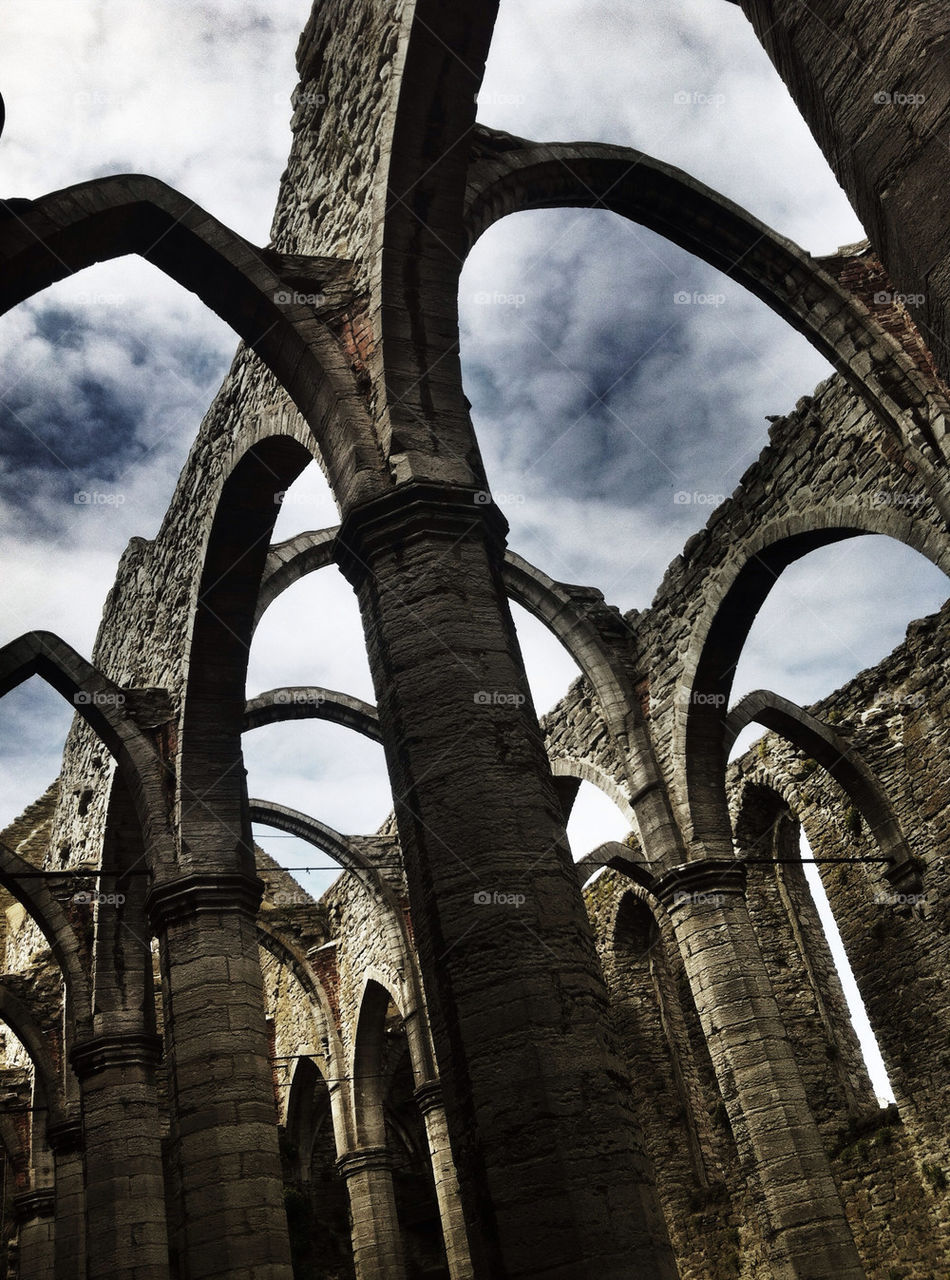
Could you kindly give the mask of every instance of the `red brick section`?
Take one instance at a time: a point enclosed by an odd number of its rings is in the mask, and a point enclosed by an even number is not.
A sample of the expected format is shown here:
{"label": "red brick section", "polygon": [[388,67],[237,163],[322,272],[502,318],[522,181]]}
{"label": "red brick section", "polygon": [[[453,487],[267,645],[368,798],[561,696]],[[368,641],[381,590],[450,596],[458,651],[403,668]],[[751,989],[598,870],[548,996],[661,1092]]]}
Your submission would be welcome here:
{"label": "red brick section", "polygon": [[920,372],[934,381],[945,395],[949,394],[947,385],[940,378],[933,356],[903,301],[903,296],[894,284],[880,260],[871,248],[867,247],[852,253],[843,252],[818,259],[819,264],[856,298],[868,308],[881,326],[898,342]]}

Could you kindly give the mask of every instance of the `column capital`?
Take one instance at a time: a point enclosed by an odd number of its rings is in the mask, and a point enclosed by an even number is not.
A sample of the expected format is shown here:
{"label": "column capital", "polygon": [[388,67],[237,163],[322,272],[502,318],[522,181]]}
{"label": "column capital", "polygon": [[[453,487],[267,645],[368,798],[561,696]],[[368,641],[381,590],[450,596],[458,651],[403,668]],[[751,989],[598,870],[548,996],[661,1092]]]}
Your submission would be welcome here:
{"label": "column capital", "polygon": [[344,1153],[336,1160],[336,1169],[346,1179],[363,1172],[385,1171],[391,1172],[394,1165],[393,1155],[387,1146],[376,1146],[363,1148]]}
{"label": "column capital", "polygon": [[55,1156],[81,1152],[83,1148],[83,1137],[82,1124],[80,1118],[72,1118],[47,1127],[46,1134],[48,1143]]}
{"label": "column capital", "polygon": [[258,877],[238,872],[218,873],[196,872],[155,884],[147,895],[145,906],[150,923],[156,929],[163,928],[173,921],[192,918],[200,913],[216,913],[224,911],[238,911],[256,917],[263,894],[264,884]]}
{"label": "column capital", "polygon": [[102,1035],[75,1046],[69,1055],[71,1063],[79,1079],[83,1080],[108,1069],[133,1065],[153,1067],[161,1060],[163,1045],[161,1037],[153,1034],[131,1032],[111,1035]]}
{"label": "column capital", "polygon": [[51,1185],[22,1193],[13,1198],[13,1208],[17,1221],[21,1223],[33,1220],[40,1217],[53,1217],[55,1209],[55,1189]]}
{"label": "column capital", "polygon": [[504,554],[508,524],[486,490],[418,481],[412,481],[400,485],[384,496],[356,506],[343,518],[334,543],[334,558],[346,578],[356,587],[367,573],[377,552],[395,545],[404,545],[420,538],[441,536],[454,542],[478,533],[500,562]]}
{"label": "column capital", "polygon": [[425,1115],[436,1108],[440,1109],[444,1107],[441,1083],[439,1079],[432,1079],[422,1083],[414,1090],[413,1095],[421,1113]]}
{"label": "column capital", "polygon": [[740,861],[729,859],[700,859],[673,868],[665,873],[656,881],[652,891],[669,911],[688,905],[720,905],[712,900],[727,895],[744,897],[747,874],[745,865]]}

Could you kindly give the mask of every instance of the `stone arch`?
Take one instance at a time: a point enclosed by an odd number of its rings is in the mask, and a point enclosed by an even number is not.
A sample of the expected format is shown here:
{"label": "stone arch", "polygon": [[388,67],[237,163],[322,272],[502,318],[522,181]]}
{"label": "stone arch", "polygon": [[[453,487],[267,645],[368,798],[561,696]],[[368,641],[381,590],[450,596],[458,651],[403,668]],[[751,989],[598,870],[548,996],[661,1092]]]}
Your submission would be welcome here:
{"label": "stone arch", "polygon": [[166,772],[152,743],[125,708],[129,698],[123,691],[59,637],[49,632],[38,631],[24,634],[0,649],[0,697],[32,676],[39,675],[72,704],[113,755],[124,775],[136,808],[146,847],[150,848],[153,865],[171,856],[166,800]]}
{"label": "stone arch", "polygon": [[[557,582],[509,549],[505,555],[503,574],[508,596],[538,619],[560,642],[591,683],[605,712],[615,725],[624,725],[636,703],[625,674],[592,620],[592,610],[599,605],[606,612],[617,613],[604,605],[601,593],[587,588],[569,587]],[[282,592],[305,576],[332,564],[338,527],[300,534],[270,548],[261,582],[255,623]],[[623,627],[619,614],[616,620]]]}
{"label": "stone arch", "polygon": [[257,930],[259,946],[268,951],[280,962],[286,964],[307,993],[319,1016],[314,1018],[315,1030],[325,1032],[325,1045],[322,1041],[320,1051],[307,1052],[307,1060],[311,1060],[328,1083],[333,1075],[334,1065],[343,1070],[343,1052],[332,1004],[323,984],[306,959],[284,934],[268,922],[264,914],[258,918]]}
{"label": "stone arch", "polygon": [[295,836],[328,853],[346,870],[354,874],[376,908],[390,960],[404,976],[396,1002],[409,1008],[416,1008],[420,988],[413,948],[410,943],[405,917],[392,887],[386,883],[379,870],[343,835],[318,820],[290,808],[258,799],[249,801],[250,818],[254,822],[273,826]]}
{"label": "stone arch", "polygon": [[607,841],[591,851],[575,864],[578,881],[582,889],[596,872],[607,867],[617,870],[646,889],[652,889],[656,879],[651,873],[641,850],[634,850],[617,841]]}
{"label": "stone arch", "polygon": [[683,691],[673,721],[674,759],[684,761],[685,799],[691,839],[710,857],[733,857],[724,787],[723,721],[736,665],[759,609],[784,570],[795,561],[820,547],[863,534],[887,534],[922,554],[944,572],[950,574],[950,545],[930,526],[923,526],[892,508],[836,508],[827,506],[802,514],[788,516],[757,531],[753,538],[708,573],[702,587],[706,605],[692,632],[689,648],[682,664],[680,679]]}
{"label": "stone arch", "polygon": [[746,899],[771,986],[796,1055],[811,1107],[820,1121],[830,1125],[845,1123],[849,1115],[875,1113],[877,1106],[860,1044],[850,1016],[838,969],[806,875],[798,840],[801,823],[790,797],[768,777],[747,777],[738,797],[735,827],[737,844],[747,861]]}
{"label": "stone arch", "polygon": [[920,374],[908,354],[858,299],[844,289],[816,259],[730,201],[683,172],[630,148],[600,143],[538,143],[479,127],[470,174],[465,215],[472,244],[493,223],[514,211],[560,207],[607,209],[657,232],[739,282],[809,340],[828,359],[901,442],[932,462],[947,458],[946,419],[950,405]]}
{"label": "stone arch", "polygon": [[[186,681],[183,697],[177,769],[183,864],[254,875],[255,865],[246,806],[246,790],[241,762],[241,735],[244,726],[245,682],[254,611],[270,535],[278,509],[273,500],[274,491],[287,488],[312,458],[308,448],[291,436],[275,434],[248,447],[224,483],[209,532],[200,575],[196,583],[186,644]],[[208,864],[223,856],[231,862],[228,867],[212,868]]]}
{"label": "stone arch", "polygon": [[827,724],[803,708],[769,690],[757,690],[745,696],[732,708],[725,722],[724,752],[727,756],[736,737],[750,723],[754,722],[774,731],[822,765],[848,795],[854,805],[863,815],[883,855],[898,865],[909,860],[911,853],[895,813],[880,783],[855,750]]}
{"label": "stone arch", "polygon": [[555,778],[571,778],[589,782],[608,797],[618,808],[633,826],[637,826],[637,817],[629,796],[615,778],[598,764],[576,757],[559,755],[550,759],[551,771]]}
{"label": "stone arch", "polygon": [[382,1147],[387,1144],[384,1115],[384,1083],[380,1069],[383,1053],[386,1016],[391,1004],[401,1011],[397,997],[377,977],[367,977],[364,982],[353,1035],[351,1085],[354,1136],[357,1147]]}
{"label": "stone arch", "polygon": [[[624,808],[631,804],[639,827],[658,856],[672,860],[679,851],[679,839],[666,799],[665,790],[635,692],[624,666],[622,655],[627,626],[618,610],[606,606],[600,591],[558,583],[510,550],[505,552],[502,573],[508,595],[546,626],[583,671],[596,694],[610,732],[617,740],[628,777],[629,796],[617,801]],[[262,579],[254,625],[279,594],[305,575],[331,565],[337,529],[327,529],[301,534],[270,549]]]}
{"label": "stone arch", "polygon": [[308,306],[282,299],[288,288],[268,262],[268,256],[166,184],[145,175],[120,175],[88,181],[32,201],[4,223],[0,236],[0,265],[3,269],[0,312],[6,311],[57,281],[96,262],[135,252],[196,294],[245,339],[285,387],[313,431],[336,493],[366,496],[379,491],[381,472],[373,433],[343,357],[329,333]]}
{"label": "stone arch", "polygon": [[[358,1145],[380,1145],[369,1139],[382,1115],[381,1108],[378,1117],[372,1108],[383,1105],[377,1092],[379,1074],[372,1075],[372,1064],[381,1050],[386,1014],[392,1003],[404,1022],[411,1070],[416,1086],[421,1085],[436,1078],[423,1019],[423,1008],[419,1002],[407,1003],[393,978],[374,967],[365,969],[360,997],[357,1003],[351,1046],[351,1079],[353,1091],[354,1136]],[[369,1120],[360,1114],[360,1106],[370,1107]]]}
{"label": "stone arch", "polygon": [[300,533],[287,541],[270,546],[261,582],[254,619],[254,627],[258,624],[265,611],[282,592],[310,573],[333,564],[334,545],[339,530],[339,526],[317,531]]}
{"label": "stone arch", "polygon": [[[658,1175],[699,1188],[707,1187],[714,1162],[708,1140],[704,1093],[689,1036],[676,973],[679,957],[668,914],[647,883],[628,883],[616,886],[601,927],[605,941],[605,965],[619,1032],[623,1028],[626,1055],[637,1077],[649,1076],[648,1103],[644,1110],[643,1127]],[[672,1132],[665,1115],[676,1114],[678,1133]],[[667,1218],[670,1231],[676,1233],[680,1224]]]}
{"label": "stone arch", "polygon": [[143,1033],[153,1035],[156,1031],[155,995],[153,981],[152,932],[147,919],[145,904],[150,883],[147,851],[123,773],[117,770],[112,780],[106,814],[98,897],[95,904],[93,991],[95,1016],[100,1027],[137,1024]]}
{"label": "stone arch", "polygon": [[36,923],[48,944],[63,976],[65,986],[67,1039],[90,1033],[92,1025],[92,1003],[89,979],[83,964],[76,934],[61,904],[54,895],[43,878],[36,878],[36,867],[0,841],[0,884],[21,904]]}
{"label": "stone arch", "polygon": [[458,347],[457,284],[465,253],[463,209],[476,104],[495,21],[497,5],[462,2],[447,7],[438,0],[417,0],[402,14],[399,47],[402,63],[397,102],[391,105],[391,132],[386,132],[381,166],[383,181],[376,189],[378,346],[372,363],[382,389],[383,436],[388,440],[388,455],[404,479],[485,488],[484,474],[461,381]]}
{"label": "stone arch", "polygon": [[378,715],[374,706],[352,696],[317,686],[299,686],[274,689],[258,695],[246,703],[244,729],[248,731],[271,724],[300,719],[318,719],[338,724],[362,734],[374,742],[381,742]]}
{"label": "stone arch", "polygon": [[50,1054],[46,1038],[40,1025],[23,999],[13,992],[4,980],[0,978],[0,1019],[12,1030],[27,1052],[33,1065],[35,1074],[49,1109],[48,1124],[51,1127],[66,1120],[66,1098],[61,1074]]}

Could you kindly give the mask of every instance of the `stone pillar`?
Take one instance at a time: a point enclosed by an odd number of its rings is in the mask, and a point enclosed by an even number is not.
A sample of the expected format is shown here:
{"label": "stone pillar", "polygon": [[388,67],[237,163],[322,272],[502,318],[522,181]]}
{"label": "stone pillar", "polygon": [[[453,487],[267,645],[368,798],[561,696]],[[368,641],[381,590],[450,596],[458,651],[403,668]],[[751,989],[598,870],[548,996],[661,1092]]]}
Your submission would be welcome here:
{"label": "stone pillar", "polygon": [[502,576],[505,524],[498,511],[472,490],[412,481],[346,514],[337,539],[336,558],[358,592],[405,863],[412,916],[476,1275],[583,1280],[665,1279],[677,1274],[623,1073],[609,1036],[607,996],[519,650]]}
{"label": "stone pillar", "polygon": [[86,1210],[86,1251],[89,1280],[168,1280],[168,1252],[159,1113],[154,1071],[161,1056],[161,1039],[139,1031],[98,1036],[73,1048],[70,1057],[81,1088]]}
{"label": "stone pillar", "polygon": [[86,1280],[84,1170],[82,1124],[79,1119],[70,1119],[47,1129],[47,1140],[53,1153],[55,1172],[55,1280]]}
{"label": "stone pillar", "polygon": [[663,876],[654,890],[668,908],[743,1165],[754,1170],[761,1189],[761,1202],[773,1276],[787,1280],[864,1280],[865,1275],[853,1239],[757,943],[745,898],[745,869],[729,860],[702,860],[675,869]]}
{"label": "stone pillar", "polygon": [[397,1216],[392,1174],[393,1160],[387,1147],[368,1147],[346,1153],[337,1160],[337,1168],[346,1181],[351,1211],[353,1253],[357,1280],[405,1280],[405,1268],[400,1230]]}
{"label": "stone pillar", "polygon": [[280,1166],[272,1074],[269,1059],[255,918],[263,886],[257,878],[225,872],[190,874],[155,886],[149,894],[148,911],[160,944],[165,1035],[173,1134],[172,1159],[178,1163],[183,1230],[177,1243],[183,1273],[191,1280],[291,1280],[292,1272]]}
{"label": "stone pillar", "polygon": [[43,1187],[19,1195],[14,1198],[13,1207],[18,1226],[18,1280],[55,1280],[55,1221],[54,1216],[55,1192],[53,1187]]}
{"label": "stone pillar", "polygon": [[427,1081],[415,1090],[414,1095],[424,1119],[431,1162],[440,1214],[446,1258],[451,1280],[472,1280],[473,1272],[453,1155],[450,1146],[448,1128],[442,1097],[441,1084],[437,1081]]}
{"label": "stone pillar", "polygon": [[784,0],[740,0],[742,7],[891,275],[896,291],[904,295],[944,378],[950,376],[950,226],[944,212],[944,196],[950,180],[946,127],[950,78],[950,13],[946,5],[925,0],[880,0],[855,6],[847,0],[825,0],[821,5],[791,4]]}

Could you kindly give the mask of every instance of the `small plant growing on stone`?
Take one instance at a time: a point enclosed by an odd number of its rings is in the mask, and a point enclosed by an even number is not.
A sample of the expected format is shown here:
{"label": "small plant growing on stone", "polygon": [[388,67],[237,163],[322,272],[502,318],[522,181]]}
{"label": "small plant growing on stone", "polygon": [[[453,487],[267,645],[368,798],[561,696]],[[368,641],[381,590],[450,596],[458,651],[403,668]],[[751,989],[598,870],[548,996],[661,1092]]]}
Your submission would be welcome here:
{"label": "small plant growing on stone", "polygon": [[850,835],[857,837],[861,835],[862,831],[862,819],[859,811],[853,806],[849,806],[844,813],[844,822],[846,829]]}
{"label": "small plant growing on stone", "polygon": [[944,1170],[940,1167],[934,1164],[928,1163],[923,1163],[922,1170],[925,1178],[935,1192],[941,1192],[946,1191],[950,1183]]}

